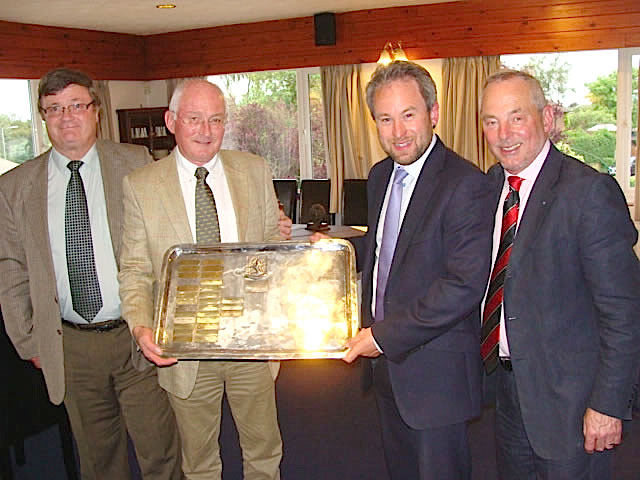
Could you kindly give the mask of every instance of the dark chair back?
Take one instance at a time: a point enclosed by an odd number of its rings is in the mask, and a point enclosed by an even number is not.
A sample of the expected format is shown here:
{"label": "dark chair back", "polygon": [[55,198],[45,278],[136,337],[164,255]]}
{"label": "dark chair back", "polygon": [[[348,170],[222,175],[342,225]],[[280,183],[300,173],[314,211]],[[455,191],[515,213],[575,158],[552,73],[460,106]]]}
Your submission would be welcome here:
{"label": "dark chair back", "polygon": [[297,181],[294,179],[274,179],[273,182],[277,198],[283,206],[285,213],[295,224],[297,220],[296,216],[297,212]]}
{"label": "dark chair back", "polygon": [[305,179],[301,181],[300,194],[300,223],[305,224],[310,222],[325,221],[333,225],[333,215],[329,214],[330,192],[330,180],[319,180]]}
{"label": "dark chair back", "polygon": [[343,183],[343,225],[352,225],[367,226],[367,215],[368,211],[367,204],[367,179],[346,179]]}

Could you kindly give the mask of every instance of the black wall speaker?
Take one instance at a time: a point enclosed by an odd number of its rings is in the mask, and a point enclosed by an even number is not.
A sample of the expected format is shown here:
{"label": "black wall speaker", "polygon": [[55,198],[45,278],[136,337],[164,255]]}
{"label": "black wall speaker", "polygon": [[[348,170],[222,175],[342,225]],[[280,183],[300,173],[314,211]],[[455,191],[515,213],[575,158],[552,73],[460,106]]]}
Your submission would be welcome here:
{"label": "black wall speaker", "polygon": [[336,33],[335,14],[333,13],[327,12],[314,15],[315,45],[336,45]]}

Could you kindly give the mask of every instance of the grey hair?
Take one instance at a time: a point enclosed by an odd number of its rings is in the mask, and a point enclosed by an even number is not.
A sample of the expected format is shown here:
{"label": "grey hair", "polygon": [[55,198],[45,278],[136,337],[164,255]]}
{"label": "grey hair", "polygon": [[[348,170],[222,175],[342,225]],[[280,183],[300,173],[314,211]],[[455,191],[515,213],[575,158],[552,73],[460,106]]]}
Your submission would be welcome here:
{"label": "grey hair", "polygon": [[88,90],[96,109],[100,106],[101,102],[99,98],[93,81],[86,73],[76,70],[61,67],[52,70],[46,73],[40,80],[38,88],[38,109],[42,114],[44,110],[41,103],[43,97],[56,94],[62,91],[68,86],[73,84],[86,87]]}
{"label": "grey hair", "polygon": [[485,93],[489,85],[514,79],[518,79],[522,80],[528,84],[532,103],[541,113],[548,103],[539,81],[533,76],[527,72],[509,69],[502,69],[487,78],[484,84],[480,100],[480,105],[482,105]]}
{"label": "grey hair", "polygon": [[394,81],[399,80],[415,79],[424,100],[428,111],[430,112],[437,101],[437,91],[435,83],[427,70],[423,67],[415,63],[407,61],[394,61],[386,65],[381,65],[377,67],[366,87],[366,101],[373,117],[375,117],[374,106],[374,99],[378,89],[385,86]]}
{"label": "grey hair", "polygon": [[185,89],[190,85],[197,84],[207,84],[213,86],[217,90],[224,102],[225,106],[225,118],[227,113],[227,107],[225,95],[219,86],[208,81],[204,79],[198,78],[190,78],[182,81],[178,84],[173,93],[169,105],[169,110],[173,113],[174,117],[177,115],[181,99]]}

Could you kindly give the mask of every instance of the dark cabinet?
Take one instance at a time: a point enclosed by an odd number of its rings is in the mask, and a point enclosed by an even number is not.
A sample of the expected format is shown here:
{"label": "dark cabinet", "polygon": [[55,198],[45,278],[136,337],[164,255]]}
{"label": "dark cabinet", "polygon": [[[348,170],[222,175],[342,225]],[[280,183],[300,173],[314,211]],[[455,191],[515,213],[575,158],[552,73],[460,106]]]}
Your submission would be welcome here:
{"label": "dark cabinet", "polygon": [[167,155],[175,146],[175,138],[165,125],[164,116],[167,107],[159,107],[155,108],[121,109],[116,111],[118,116],[120,137],[120,143],[128,143],[146,146],[155,159],[161,158]]}

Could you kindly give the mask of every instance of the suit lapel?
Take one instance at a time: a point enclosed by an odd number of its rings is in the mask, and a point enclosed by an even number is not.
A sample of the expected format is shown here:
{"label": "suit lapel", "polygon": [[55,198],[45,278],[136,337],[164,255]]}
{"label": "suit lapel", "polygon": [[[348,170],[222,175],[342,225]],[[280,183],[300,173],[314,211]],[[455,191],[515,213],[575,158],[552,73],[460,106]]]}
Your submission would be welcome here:
{"label": "suit lapel", "polygon": [[158,179],[157,192],[163,192],[159,197],[165,211],[171,223],[177,234],[179,243],[195,243],[195,239],[189,224],[177,169],[177,159],[173,151],[164,163]]}
{"label": "suit lapel", "polygon": [[107,214],[107,218],[115,259],[119,258],[121,235],[120,227],[122,224],[121,189],[117,184],[118,180],[122,178],[121,170],[122,166],[118,157],[111,152],[102,141],[97,141],[96,146],[98,154],[101,172]]}
{"label": "suit lapel", "polygon": [[424,222],[424,218],[429,212],[429,204],[440,183],[440,176],[444,167],[445,150],[443,145],[438,138],[432,151],[424,164],[419,176],[416,180],[416,184],[401,226],[389,276],[389,283],[394,271],[402,262],[408,250],[408,246],[417,230]]}
{"label": "suit lapel", "polygon": [[232,153],[224,151],[220,151],[220,157],[224,170],[227,183],[231,196],[236,219],[238,238],[240,242],[246,241],[246,237],[249,223],[249,193],[248,176],[247,172],[238,167],[233,161]]}
{"label": "suit lapel", "polygon": [[552,145],[550,151],[536,180],[528,200],[515,237],[513,248],[509,262],[510,267],[515,267],[529,248],[533,244],[541,226],[556,197],[553,188],[559,177],[561,168],[561,155]]}
{"label": "suit lapel", "polygon": [[24,209],[26,222],[29,226],[29,231],[33,232],[33,240],[37,249],[40,253],[42,260],[43,268],[53,285],[55,285],[55,275],[51,251],[48,227],[48,204],[47,200],[48,190],[48,163],[51,149],[32,161],[39,162],[39,164],[25,186],[25,205],[29,207]]}

